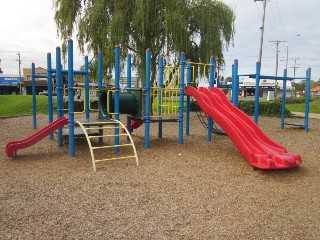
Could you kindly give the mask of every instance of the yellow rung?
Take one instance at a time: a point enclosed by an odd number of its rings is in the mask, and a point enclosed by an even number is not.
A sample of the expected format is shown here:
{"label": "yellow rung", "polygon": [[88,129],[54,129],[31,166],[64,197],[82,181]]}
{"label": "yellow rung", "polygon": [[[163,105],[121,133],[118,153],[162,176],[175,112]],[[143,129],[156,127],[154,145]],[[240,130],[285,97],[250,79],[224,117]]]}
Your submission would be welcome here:
{"label": "yellow rung", "polygon": [[93,127],[85,128],[91,130],[95,130],[110,129],[119,129],[122,127],[118,126],[116,127]]}
{"label": "yellow rung", "polygon": [[122,159],[131,158],[135,158],[135,155],[131,155],[133,156],[128,156],[116,157],[103,159],[99,160],[94,160],[97,162],[108,161]]}
{"label": "yellow rung", "polygon": [[93,138],[108,137],[123,136],[127,136],[127,134],[110,134],[106,135],[101,135],[93,136],[89,136],[90,139]]}
{"label": "yellow rung", "polygon": [[102,125],[100,126],[107,125],[114,125],[117,123],[111,122],[84,122],[86,123],[81,123],[81,125],[86,125],[84,126],[89,125],[89,126],[96,125]]}
{"label": "yellow rung", "polygon": [[113,145],[104,146],[96,147],[92,147],[93,150],[99,149],[110,148],[118,147],[127,146],[132,146],[132,144],[123,144],[115,145],[117,144]]}

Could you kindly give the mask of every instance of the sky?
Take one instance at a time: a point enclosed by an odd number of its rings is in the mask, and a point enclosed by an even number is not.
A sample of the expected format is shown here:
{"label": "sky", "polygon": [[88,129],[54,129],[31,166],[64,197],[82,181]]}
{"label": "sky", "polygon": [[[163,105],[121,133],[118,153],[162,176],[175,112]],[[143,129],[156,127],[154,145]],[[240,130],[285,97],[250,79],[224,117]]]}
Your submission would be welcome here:
{"label": "sky", "polygon": [[[286,64],[286,58],[288,49],[288,76],[293,76],[296,69],[295,77],[304,77],[307,68],[312,67],[312,79],[320,80],[320,15],[318,11],[320,4],[318,0],[295,1],[289,0],[267,0],[265,26],[261,73],[267,75],[276,75],[276,45],[274,41],[280,41],[278,51],[278,76],[282,75]],[[55,61],[55,48],[62,45],[58,37],[54,18],[53,0],[11,0],[9,1],[1,1],[0,16],[1,27],[0,42],[0,65],[4,75],[12,74],[18,76],[19,70],[18,54],[20,52],[21,68],[30,68],[33,61],[37,67],[46,68],[46,54],[51,51],[53,65]],[[239,74],[255,73],[255,64],[258,60],[260,44],[263,8],[263,1],[245,0],[222,0],[234,10],[236,16],[235,23],[235,33],[234,40],[224,52],[225,58],[225,68],[220,74],[226,77],[231,76],[231,71],[234,58],[239,60]],[[84,62],[83,57],[77,48],[76,39],[74,39],[74,68],[79,69]]]}

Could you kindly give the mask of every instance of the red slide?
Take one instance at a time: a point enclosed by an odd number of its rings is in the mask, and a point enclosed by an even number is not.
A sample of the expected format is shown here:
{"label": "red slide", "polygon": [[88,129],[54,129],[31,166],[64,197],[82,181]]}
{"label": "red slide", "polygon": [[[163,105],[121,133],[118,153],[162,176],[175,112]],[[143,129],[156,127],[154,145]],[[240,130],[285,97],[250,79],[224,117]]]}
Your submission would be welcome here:
{"label": "red slide", "polygon": [[143,121],[139,121],[131,120],[131,129],[136,129],[140,127],[142,124],[143,126]]}
{"label": "red slide", "polygon": [[26,138],[18,141],[9,142],[6,146],[6,153],[8,157],[15,157],[15,154],[18,149],[21,149],[29,147],[35,144],[41,140],[45,137],[52,133],[56,130],[68,124],[68,118],[64,117],[63,117],[56,120],[29,137]]}
{"label": "red slide", "polygon": [[263,169],[282,169],[296,167],[302,162],[300,155],[288,153],[284,147],[276,143],[266,136],[255,122],[243,112],[231,104],[226,96],[220,89],[214,88],[210,90],[204,88],[196,89],[192,87],[187,87],[186,94],[194,97],[197,101],[200,108],[218,124],[226,133],[230,138],[240,152],[247,160],[252,167]]}
{"label": "red slide", "polygon": [[[133,129],[137,129],[138,128],[142,125],[143,125],[144,122],[142,121],[131,120],[130,128],[130,132],[133,132]],[[125,131],[123,128],[122,132],[124,133]]]}

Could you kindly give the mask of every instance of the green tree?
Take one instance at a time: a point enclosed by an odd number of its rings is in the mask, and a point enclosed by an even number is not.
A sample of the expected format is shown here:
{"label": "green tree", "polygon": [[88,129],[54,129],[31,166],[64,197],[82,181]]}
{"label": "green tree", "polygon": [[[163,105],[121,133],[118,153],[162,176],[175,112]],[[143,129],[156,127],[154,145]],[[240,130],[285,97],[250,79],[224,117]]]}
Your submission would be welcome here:
{"label": "green tree", "polygon": [[[302,80],[299,82],[293,82],[293,86],[294,86],[296,91],[304,91],[306,87],[306,80]],[[317,86],[320,86],[320,79],[319,81],[311,80],[310,83],[310,89],[311,89]]]}
{"label": "green tree", "polygon": [[233,38],[235,14],[229,6],[218,0],[122,0],[54,0],[55,20],[60,38],[65,42],[76,32],[80,50],[91,52],[96,56],[99,51],[103,52],[105,72],[110,73],[114,62],[114,48],[117,43],[122,46],[121,57],[123,61],[129,50],[134,56],[133,64],[136,68],[139,76],[144,80],[145,68],[145,52],[147,48],[151,48],[152,52],[151,68],[153,81],[156,73],[156,66],[159,54],[165,54],[178,56],[181,51],[186,52],[186,57],[196,61],[208,62],[211,55],[215,56],[220,66],[224,64],[223,50],[228,47]]}
{"label": "green tree", "polygon": [[311,80],[310,83],[310,87],[311,89],[315,87],[320,86],[320,79],[319,81]]}

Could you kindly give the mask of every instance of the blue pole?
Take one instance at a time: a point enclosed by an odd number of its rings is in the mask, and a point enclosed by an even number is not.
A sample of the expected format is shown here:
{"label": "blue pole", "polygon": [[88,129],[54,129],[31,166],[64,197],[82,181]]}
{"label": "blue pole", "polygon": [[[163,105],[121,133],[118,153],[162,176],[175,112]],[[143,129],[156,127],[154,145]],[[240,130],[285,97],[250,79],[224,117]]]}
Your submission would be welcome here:
{"label": "blue pole", "polygon": [[131,67],[132,69],[132,62],[131,64],[132,59],[132,55],[130,54],[128,54],[127,57],[127,88],[131,88],[132,76]]}
{"label": "blue pole", "polygon": [[[57,117],[59,118],[63,117],[64,113],[63,112],[63,85],[61,73],[61,51],[60,47],[57,47],[56,50],[56,83],[57,101]],[[58,130],[58,146],[59,148],[62,147],[63,143],[62,128],[61,128],[59,129]]]}
{"label": "blue pole", "polygon": [[308,68],[306,72],[306,91],[305,108],[305,112],[304,127],[304,131],[307,132],[308,132],[309,128],[308,127],[309,118],[310,100],[310,88],[311,72],[311,68]]}
{"label": "blue pole", "polygon": [[[133,55],[129,54],[127,56],[127,85],[127,89],[130,89],[132,84],[131,83],[132,74],[131,70],[132,66],[131,60],[132,62],[132,56]],[[127,127],[129,131],[130,133],[131,131],[131,118],[130,120],[127,116]]]}
{"label": "blue pole", "polygon": [[99,89],[102,88],[103,74],[103,64],[102,64],[103,62],[102,57],[103,59],[102,53],[103,52],[99,51],[98,56],[98,87]]}
{"label": "blue pole", "polygon": [[90,106],[89,97],[89,66],[88,56],[85,56],[85,63],[84,67],[85,75],[85,103],[86,107],[85,109],[86,115],[86,119],[89,120],[90,118],[90,113],[89,104]]}
{"label": "blue pole", "polygon": [[235,89],[234,100],[234,104],[237,108],[239,105],[239,84],[238,67],[238,62],[237,58],[234,62],[234,69],[235,85]]}
{"label": "blue pole", "polygon": [[231,88],[232,90],[231,101],[234,106],[235,104],[235,94],[236,90],[235,92],[236,85],[235,72],[235,67],[233,63],[232,65],[232,88]]}
{"label": "blue pole", "polygon": [[[162,113],[160,104],[162,104],[162,100],[163,86],[164,88],[163,83],[164,65],[164,57],[165,56],[161,55],[159,61],[159,82],[158,99],[158,113],[159,117]],[[163,125],[162,122],[159,122],[158,125],[158,138],[162,138]]]}
{"label": "blue pole", "polygon": [[286,95],[286,81],[287,73],[287,69],[284,69],[284,72],[283,77],[284,75],[283,86],[282,98],[281,113],[281,129],[284,129],[284,121],[285,115]]}
{"label": "blue pole", "polygon": [[185,82],[184,84],[185,78],[185,73],[184,75],[185,67],[185,53],[182,52],[180,56],[180,74],[179,93],[179,133],[179,138],[178,140],[179,144],[183,144],[183,120],[184,96],[184,92]]}
{"label": "blue pole", "polygon": [[259,107],[259,92],[260,78],[260,74],[261,66],[260,62],[257,62],[256,65],[256,76],[255,93],[255,106],[254,121],[257,125],[258,123]]}
{"label": "blue pole", "polygon": [[[99,51],[98,54],[98,87],[99,91],[102,87],[103,75],[103,56],[101,51]],[[100,91],[98,93],[98,107],[100,113],[101,104],[100,101]],[[99,134],[100,136],[103,135],[103,130],[101,129],[99,129]],[[99,140],[100,143],[102,143],[104,138],[100,137]],[[109,104],[108,102],[107,104]]]}
{"label": "blue pole", "polygon": [[68,105],[69,113],[68,111],[69,118],[68,122],[69,130],[69,154],[70,158],[75,156],[74,139],[74,82],[73,61],[73,42],[70,38],[70,40],[68,40]]}
{"label": "blue pole", "polygon": [[[120,80],[120,50],[121,50],[119,45],[118,44],[115,48],[115,84],[114,101],[115,117],[114,115],[115,120],[119,120],[119,114],[120,110],[119,101]],[[117,124],[114,133],[115,135],[114,140],[114,144],[116,145],[120,145],[119,132],[118,124]],[[115,147],[114,150],[115,152],[119,152],[119,147]]]}
{"label": "blue pole", "polygon": [[[53,122],[53,103],[52,94],[53,90],[52,83],[52,66],[51,57],[51,53],[47,53],[47,75],[48,93],[48,122],[49,124]],[[49,139],[52,140],[53,140],[53,133],[50,133],[49,135]]]}
{"label": "blue pole", "polygon": [[145,97],[145,117],[144,115],[145,121],[145,141],[144,145],[146,149],[149,149],[150,147],[150,121],[150,108],[151,102],[150,104],[151,98],[151,73],[151,50],[149,47],[146,51],[146,74]]}
{"label": "blue pole", "polygon": [[36,64],[32,63],[32,104],[33,120],[33,125],[34,129],[37,129],[37,125],[36,108],[36,89],[35,72],[35,65]]}
{"label": "blue pole", "polygon": [[[209,90],[211,90],[214,86],[214,82],[215,68],[214,63],[215,65],[215,60],[213,56],[211,56],[210,59],[210,68],[209,83]],[[208,141],[212,141],[212,134],[213,120],[209,117],[208,116],[208,120],[207,137]]]}
{"label": "blue pole", "polygon": [[[187,136],[190,135],[190,97],[188,94],[187,98],[186,107],[186,134]],[[188,59],[186,69],[187,67],[187,74],[186,78],[187,86],[191,86],[191,65],[190,63],[191,61],[192,60]]]}

